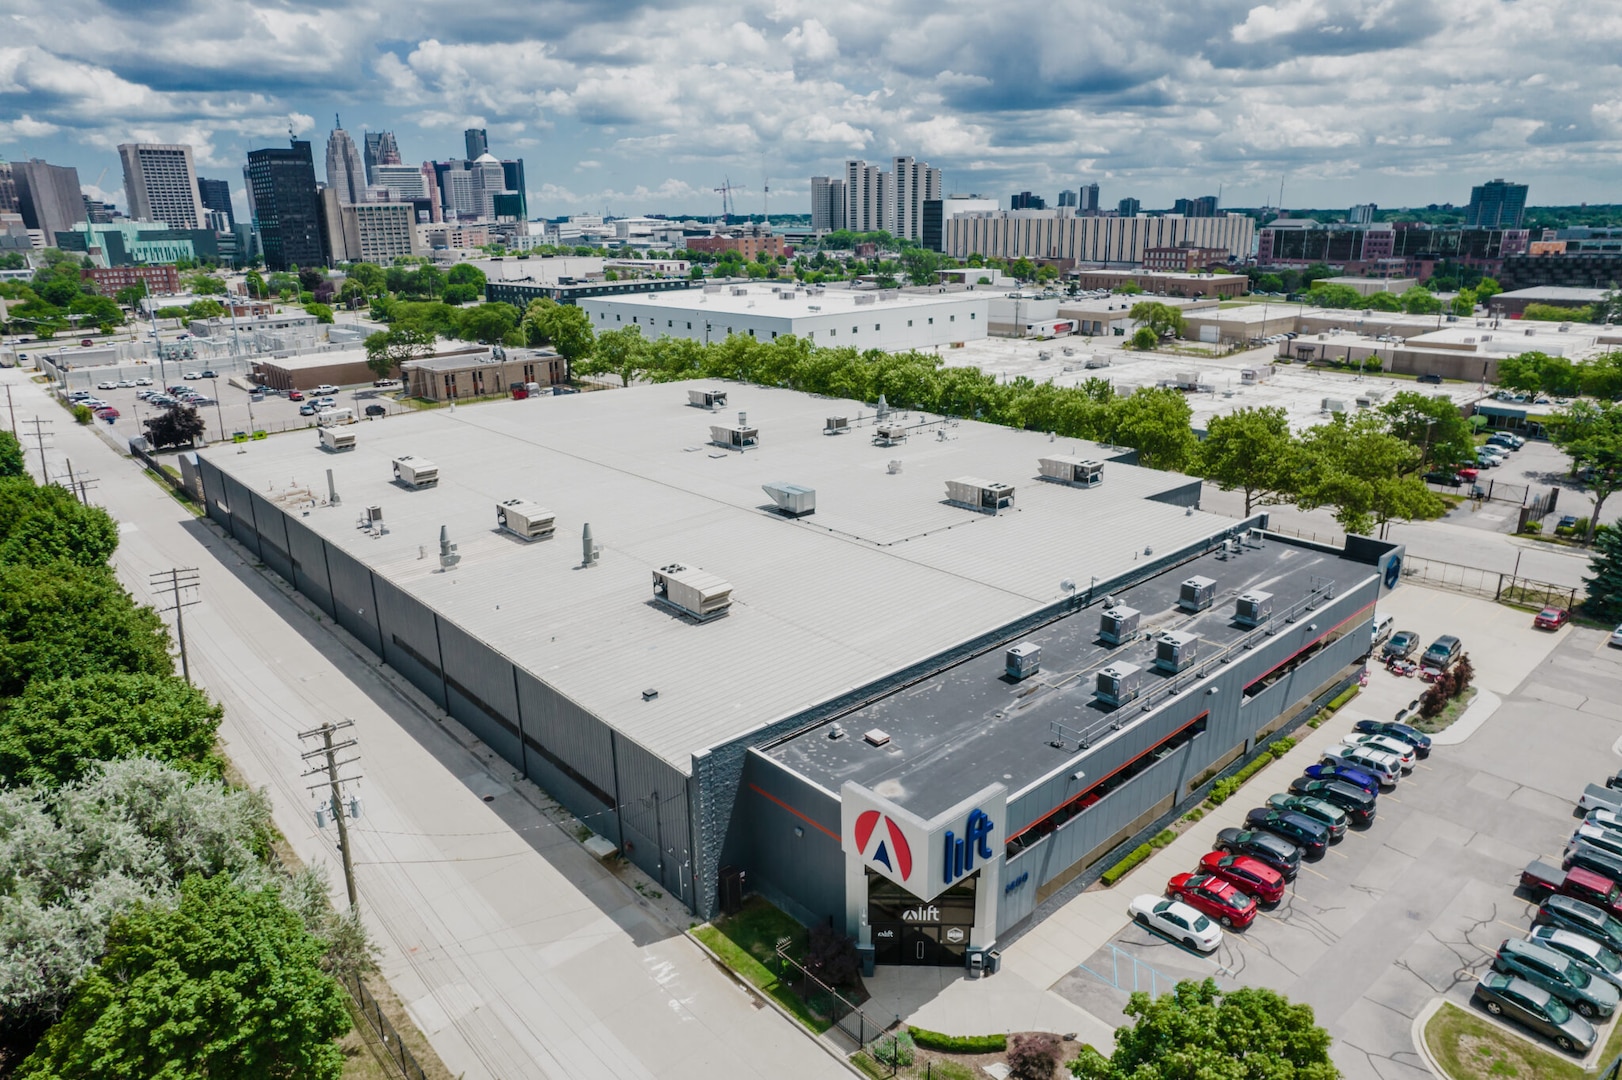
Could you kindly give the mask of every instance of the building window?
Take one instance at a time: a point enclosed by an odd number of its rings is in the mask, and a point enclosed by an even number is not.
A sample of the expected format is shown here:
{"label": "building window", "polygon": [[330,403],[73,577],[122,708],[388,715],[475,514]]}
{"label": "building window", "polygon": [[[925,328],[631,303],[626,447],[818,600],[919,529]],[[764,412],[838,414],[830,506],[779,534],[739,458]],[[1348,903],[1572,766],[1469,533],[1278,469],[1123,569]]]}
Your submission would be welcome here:
{"label": "building window", "polygon": [[667,320],[667,328],[673,328],[673,320]]}
{"label": "building window", "polygon": [[837,335],[837,331],[834,329],[830,329],[829,336],[832,337]]}
{"label": "building window", "polygon": [[618,322],[622,321],[622,318],[620,314],[616,314],[616,322]]}
{"label": "building window", "polygon": [[854,326],[852,328],[852,334],[854,335],[858,333],[860,327]]}
{"label": "building window", "polygon": [[686,328],[689,330],[692,330],[692,324],[689,320],[686,324]]}
{"label": "building window", "polygon": [[977,313],[971,311],[970,317],[973,322],[977,317]]}
{"label": "building window", "polygon": [[951,322],[955,322],[955,314],[949,316],[949,321]]}
{"label": "building window", "polygon": [[755,332],[753,328],[748,328],[748,335],[752,338],[755,336]]}
{"label": "building window", "polygon": [[907,322],[907,325],[910,329],[913,325],[913,320],[909,319]]}
{"label": "building window", "polygon": [[880,324],[875,324],[874,330],[877,332],[881,330],[881,328]]}
{"label": "building window", "polygon": [[774,341],[778,336],[778,331],[772,331],[771,336]]}
{"label": "building window", "polygon": [[929,317],[928,320],[928,325],[933,325],[934,321],[933,317]]}

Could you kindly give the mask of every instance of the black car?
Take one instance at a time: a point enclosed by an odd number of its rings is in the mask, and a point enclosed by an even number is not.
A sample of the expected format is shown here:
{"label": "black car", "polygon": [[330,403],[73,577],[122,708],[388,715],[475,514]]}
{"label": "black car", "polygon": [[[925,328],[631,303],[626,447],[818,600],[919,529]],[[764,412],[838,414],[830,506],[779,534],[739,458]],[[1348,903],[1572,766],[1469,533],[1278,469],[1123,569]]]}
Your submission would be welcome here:
{"label": "black car", "polygon": [[1547,991],[1523,979],[1491,970],[1480,979],[1472,995],[1491,1015],[1511,1020],[1549,1037],[1563,1050],[1569,1053],[1586,1053],[1595,1043],[1597,1035],[1592,1025]]}
{"label": "black car", "polygon": [[1301,859],[1300,848],[1273,833],[1246,829],[1228,828],[1219,831],[1213,848],[1227,853],[1248,855],[1279,871],[1288,880],[1292,880],[1297,876]]}
{"label": "black car", "polygon": [[379,417],[387,415],[387,410],[385,406],[374,404],[370,404],[365,407],[364,413],[369,417]]}
{"label": "black car", "polygon": [[1289,791],[1293,794],[1317,797],[1345,811],[1353,824],[1367,827],[1376,817],[1376,798],[1360,788],[1348,783],[1332,780],[1314,780],[1304,777],[1291,781]]}
{"label": "black car", "polygon": [[1562,860],[1562,869],[1569,870],[1574,866],[1586,869],[1614,881],[1622,878],[1622,857],[1579,839],[1574,842],[1568,849]]}
{"label": "black car", "polygon": [[1272,832],[1295,845],[1313,858],[1320,858],[1327,849],[1329,841],[1329,828],[1320,822],[1294,811],[1280,810],[1269,807],[1259,807],[1251,810],[1246,816],[1245,823],[1247,827]]}
{"label": "black car", "polygon": [[[1358,733],[1383,735],[1400,740],[1414,746],[1419,758],[1428,758],[1432,747],[1432,740],[1429,735],[1409,725],[1397,722],[1386,722],[1369,719],[1357,721],[1353,730]],[[1418,639],[1415,635],[1415,646]]]}
{"label": "black car", "polygon": [[1456,488],[1463,486],[1464,478],[1453,471],[1431,471],[1423,474],[1423,480],[1427,483],[1435,484],[1441,486]]}

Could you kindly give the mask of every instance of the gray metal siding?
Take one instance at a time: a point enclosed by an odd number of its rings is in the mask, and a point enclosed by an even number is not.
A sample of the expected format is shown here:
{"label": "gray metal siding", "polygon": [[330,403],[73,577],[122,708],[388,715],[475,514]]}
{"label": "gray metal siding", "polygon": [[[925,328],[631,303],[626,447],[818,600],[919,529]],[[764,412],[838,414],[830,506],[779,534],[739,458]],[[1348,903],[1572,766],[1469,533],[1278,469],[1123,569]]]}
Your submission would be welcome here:
{"label": "gray metal siding", "polygon": [[233,536],[256,555],[259,555],[258,535],[254,523],[251,493],[242,483],[226,475],[223,479],[227,502],[230,508],[230,525]]}
{"label": "gray metal siding", "polygon": [[289,550],[293,563],[293,575],[291,579],[296,589],[314,601],[330,616],[335,616],[335,611],[326,560],[326,545],[319,537],[302,524],[283,515]]}
{"label": "gray metal siding", "polygon": [[448,703],[447,710],[479,738],[516,767],[520,766],[518,717],[511,664],[447,620],[439,619],[437,625]]}
{"label": "gray metal siding", "polygon": [[434,615],[421,603],[381,577],[374,575],[373,586],[382,634],[382,656],[385,662],[399,672],[434,702],[443,708],[446,704]]}
{"label": "gray metal siding", "polygon": [[204,503],[208,516],[222,526],[229,528],[229,514],[228,503],[225,496],[225,488],[223,475],[213,463],[199,458],[198,465],[203,479]]}
{"label": "gray metal siding", "polygon": [[[609,726],[527,672],[520,670],[517,677],[519,700],[526,733],[533,743],[564,762],[580,774],[579,790],[588,794],[593,787],[602,792],[612,801],[615,788],[614,751]],[[593,795],[599,813],[604,804]],[[613,835],[599,827],[604,836]]]}
{"label": "gray metal siding", "polygon": [[684,902],[690,903],[693,895],[693,854],[690,843],[687,778],[631,740],[616,734],[614,743],[619,809],[626,856]]}
{"label": "gray metal siding", "polygon": [[375,653],[381,655],[381,647],[371,573],[357,561],[342,551],[326,545],[327,570],[331,580],[335,620]]}
{"label": "gray metal siding", "polygon": [[287,515],[255,493],[252,497],[254,522],[259,535],[259,549],[261,557],[268,566],[285,580],[292,582],[291,557],[287,547],[286,527]]}
{"label": "gray metal siding", "polygon": [[832,921],[841,926],[845,918],[845,857],[840,845],[841,812],[838,800],[808,784],[773,760],[755,752],[746,758],[739,810],[745,827],[750,858],[746,866],[748,888],[761,892],[808,924]]}

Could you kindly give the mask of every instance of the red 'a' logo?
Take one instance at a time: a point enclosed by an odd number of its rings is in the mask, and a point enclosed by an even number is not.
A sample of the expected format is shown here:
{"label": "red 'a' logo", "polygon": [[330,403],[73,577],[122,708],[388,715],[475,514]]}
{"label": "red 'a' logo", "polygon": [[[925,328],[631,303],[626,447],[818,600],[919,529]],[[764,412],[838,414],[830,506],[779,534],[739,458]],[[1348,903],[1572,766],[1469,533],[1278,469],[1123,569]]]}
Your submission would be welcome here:
{"label": "red 'a' logo", "polygon": [[[910,877],[912,866],[912,855],[906,837],[897,823],[877,810],[866,810],[859,814],[855,824],[854,839],[864,858],[883,865],[893,873],[898,873],[904,882]],[[881,818],[885,826],[884,834],[879,833],[878,826]],[[876,845],[869,847],[876,834],[878,838]]]}

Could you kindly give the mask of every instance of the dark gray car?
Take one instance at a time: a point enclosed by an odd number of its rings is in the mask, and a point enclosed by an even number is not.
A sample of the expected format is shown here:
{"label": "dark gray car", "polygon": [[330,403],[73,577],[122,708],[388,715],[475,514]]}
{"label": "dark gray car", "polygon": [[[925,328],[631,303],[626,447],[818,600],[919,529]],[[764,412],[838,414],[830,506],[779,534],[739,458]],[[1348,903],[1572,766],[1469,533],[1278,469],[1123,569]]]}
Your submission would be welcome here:
{"label": "dark gray car", "polygon": [[1549,1037],[1563,1050],[1569,1053],[1586,1054],[1593,1046],[1597,1037],[1594,1027],[1546,990],[1541,989],[1522,979],[1498,971],[1488,971],[1478,983],[1471,997],[1492,1015],[1513,1021]]}
{"label": "dark gray car", "polygon": [[1592,975],[1573,959],[1537,943],[1519,939],[1508,939],[1502,943],[1493,963],[1494,969],[1522,978],[1551,993],[1587,1018],[1608,1018],[1615,1010],[1618,999],[1617,987]]}

